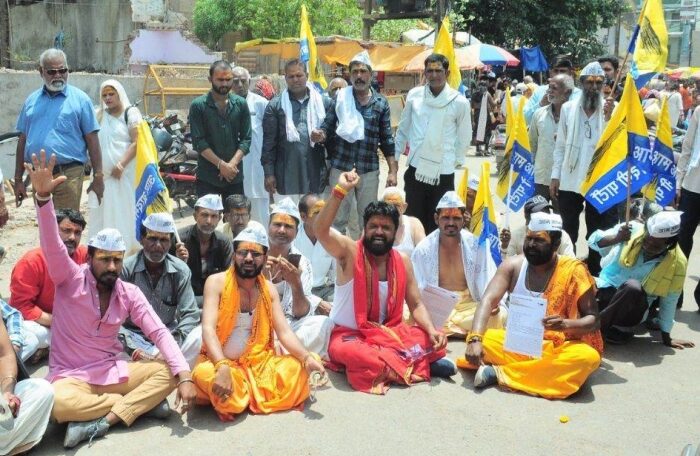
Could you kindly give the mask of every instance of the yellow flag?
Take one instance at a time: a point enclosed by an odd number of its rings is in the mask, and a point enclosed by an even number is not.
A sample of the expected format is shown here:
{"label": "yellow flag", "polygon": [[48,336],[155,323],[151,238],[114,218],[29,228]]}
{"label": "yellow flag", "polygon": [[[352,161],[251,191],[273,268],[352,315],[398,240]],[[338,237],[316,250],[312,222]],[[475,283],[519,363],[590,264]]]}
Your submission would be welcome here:
{"label": "yellow flag", "polygon": [[324,76],[322,67],[319,60],[315,41],[308,18],[307,10],[305,5],[301,5],[300,47],[300,60],[308,64],[309,81],[319,86],[323,89],[327,89],[327,83]]}
{"label": "yellow flag", "polygon": [[527,199],[531,197],[534,192],[534,172],[533,159],[530,150],[529,138],[527,130],[527,125],[524,115],[524,105],[526,101],[525,97],[520,97],[516,116],[511,113],[508,117],[513,118],[511,133],[507,141],[503,166],[498,170],[497,193],[512,211],[519,211]]}
{"label": "yellow flag", "polygon": [[515,120],[511,95],[511,87],[507,85],[505,98],[506,108],[506,138],[511,138],[511,133],[513,129],[513,124]]}
{"label": "yellow flag", "polygon": [[142,121],[137,127],[138,133],[136,146],[137,150],[135,161],[135,222],[136,238],[140,239],[140,231],[142,222],[149,213],[171,212],[171,202],[167,188],[159,172],[157,150],[149,125],[146,121]]}
{"label": "yellow flag", "polygon": [[449,28],[450,24],[448,16],[445,16],[442,23],[435,41],[433,52],[445,56],[449,63],[449,69],[450,73],[447,82],[453,89],[458,90],[461,83],[461,74],[457,62],[451,35]]}
{"label": "yellow flag", "polygon": [[646,0],[640,13],[636,33],[636,39],[632,44],[634,48],[632,73],[639,73],[637,74],[664,72],[668,54],[668,34],[664,17],[664,12],[662,0]]}
{"label": "yellow flag", "polygon": [[467,168],[465,168],[461,179],[457,187],[456,192],[462,201],[466,204],[467,199],[468,185],[468,174],[469,172]]}

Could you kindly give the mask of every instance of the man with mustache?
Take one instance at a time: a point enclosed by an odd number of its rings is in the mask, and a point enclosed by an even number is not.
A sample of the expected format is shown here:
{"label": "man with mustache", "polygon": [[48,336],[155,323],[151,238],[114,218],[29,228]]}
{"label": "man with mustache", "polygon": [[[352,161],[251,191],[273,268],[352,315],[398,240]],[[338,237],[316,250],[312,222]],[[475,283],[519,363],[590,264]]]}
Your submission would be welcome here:
{"label": "man with mustache", "polygon": [[[481,299],[493,274],[478,272],[477,263],[478,238],[465,229],[465,205],[454,191],[448,191],[441,199],[436,208],[434,217],[438,228],[418,244],[412,254],[411,259],[414,266],[418,289],[422,290],[429,286],[438,287],[458,293],[460,299],[444,324],[443,331],[448,336],[465,336],[471,329],[477,304]],[[507,313],[505,306],[496,306],[488,323],[489,328],[503,328]]]}
{"label": "man with mustache", "polygon": [[[222,421],[230,421],[247,409],[254,413],[270,413],[302,407],[310,392],[310,383],[323,383],[325,371],[317,355],[304,348],[285,319],[275,286],[263,276],[262,272],[268,259],[269,245],[265,229],[254,221],[233,240],[235,252],[232,266],[225,271],[211,276],[206,285],[202,319],[203,335],[203,351],[193,372],[199,402],[210,403]],[[275,350],[275,335],[279,340],[281,346],[289,355],[278,355]],[[317,374],[320,380],[313,380]]]}
{"label": "man with mustache", "polygon": [[[364,212],[364,234],[361,240],[355,241],[330,228],[345,195],[359,184],[360,177],[353,171],[340,174],[338,183],[331,192],[331,197],[316,218],[314,225],[314,233],[323,246],[337,261],[337,274],[335,295],[330,317],[336,325],[331,335],[329,354],[332,368],[345,371],[350,385],[357,390],[374,394],[385,394],[391,383],[407,385],[430,380],[431,376],[449,376],[455,373],[454,363],[445,359],[446,336],[435,328],[419,294],[410,259],[405,255],[392,248],[399,221],[399,214],[397,208],[385,202],[371,202]],[[402,321],[404,298],[417,325],[409,326]]]}
{"label": "man with mustache", "polygon": [[372,89],[371,84],[373,72],[368,52],[366,50],[355,55],[349,64],[351,86],[338,90],[334,103],[327,113],[321,129],[312,132],[312,139],[323,142],[327,136],[335,137],[335,152],[330,158],[331,163],[330,186],[337,184],[340,174],[354,169],[362,177],[361,182],[343,202],[334,222],[334,227],[342,233],[346,233],[352,197],[356,200],[359,220],[369,203],[376,200],[379,186],[379,158],[377,151],[380,147],[389,167],[386,186],[397,186],[398,162],[395,157],[395,148],[392,134],[390,108],[386,98]]}
{"label": "man with mustache", "polygon": [[[188,364],[192,367],[201,348],[200,310],[197,305],[191,285],[191,273],[186,263],[168,252],[172,243],[172,236],[175,231],[175,223],[170,213],[154,213],[147,216],[143,221],[140,235],[141,251],[125,259],[121,274],[122,280],[136,285],[143,293],[158,316],[177,342]],[[132,355],[132,359],[163,358],[155,345],[134,322],[128,319],[123,325],[120,331],[120,337],[127,353]]]}
{"label": "man with mustache", "polygon": [[[554,206],[559,208],[563,222],[563,228],[569,235],[575,247],[578,238],[580,215],[585,205],[586,239],[597,229],[608,229],[617,223],[617,208],[612,208],[601,214],[587,201],[581,193],[580,186],[585,179],[599,139],[612,112],[613,104],[612,100],[604,101],[602,95],[605,74],[598,61],[590,62],[581,72],[580,77],[582,92],[577,98],[562,105],[554,149],[549,193]],[[586,261],[590,272],[596,277],[600,271],[600,256],[596,251],[589,249],[588,257]]]}
{"label": "man with mustache", "polygon": [[212,89],[206,94],[194,99],[190,107],[189,116],[193,148],[199,153],[196,179],[196,189],[199,197],[209,194],[218,194],[224,199],[233,194],[244,194],[242,158],[249,153],[251,145],[251,118],[248,105],[245,99],[231,92],[234,78],[231,65],[226,60],[218,60],[211,64],[208,78]]}
{"label": "man with mustache", "polygon": [[193,216],[196,223],[187,227],[180,229],[178,233],[183,244],[171,245],[169,253],[176,256],[186,262],[192,273],[191,283],[198,304],[201,309],[202,299],[205,281],[209,275],[223,271],[229,267],[232,253],[231,242],[224,234],[215,229],[221,220],[223,208],[221,197],[217,194],[209,194],[201,197],[196,202]]}
{"label": "man with mustache", "polygon": [[16,128],[20,133],[16,151],[16,163],[14,183],[17,207],[28,196],[23,180],[25,163],[30,163],[32,155],[44,150],[57,156],[56,174],[66,176],[65,180],[56,190],[54,202],[56,209],[69,208],[79,211],[84,178],[84,169],[89,160],[94,177],[87,191],[93,191],[101,202],[104,189],[101,149],[97,135],[99,127],[90,98],[81,90],[67,83],[69,75],[66,54],[58,49],[47,49],[39,56],[39,71],[44,83],[42,88],[32,93],[26,100],[18,117]]}
{"label": "man with mustache", "polygon": [[265,271],[271,283],[276,287],[282,309],[289,325],[306,349],[316,353],[323,359],[327,359],[328,342],[333,325],[332,321],[325,315],[315,315],[321,299],[311,293],[314,281],[311,262],[294,245],[301,221],[299,210],[291,198],[285,198],[273,207],[268,230],[270,247]]}
{"label": "man with mustache", "polygon": [[[484,388],[497,383],[505,388],[551,399],[563,399],[576,392],[600,364],[603,344],[599,330],[600,322],[595,296],[595,282],[583,263],[575,258],[561,256],[556,253],[561,241],[562,221],[558,214],[532,213],[522,255],[506,259],[500,266],[478,306],[472,329],[467,338],[466,359],[458,359],[457,364],[462,368],[477,369],[474,381],[475,388]],[[542,322],[545,330],[541,358],[534,358],[504,350],[506,329],[487,329],[487,322],[492,312],[499,304],[507,291],[512,298],[519,296],[543,300],[546,307],[545,316]]]}
{"label": "man with mustache", "polygon": [[[25,345],[30,353],[22,352],[22,357],[26,359],[31,356],[30,362],[36,363],[48,355],[51,338],[51,330],[55,291],[55,287],[50,275],[46,259],[41,248],[36,248],[25,253],[17,262],[12,270],[10,284],[10,297],[9,304],[20,311],[24,320],[23,325],[25,336]],[[65,247],[68,255],[76,265],[83,265],[87,260],[87,249],[84,245],[80,245],[81,236],[86,226],[86,222],[81,213],[75,210],[64,208],[56,211],[56,220],[59,231],[59,236]]]}
{"label": "man with mustache", "polygon": [[[55,394],[53,418],[60,423],[69,422],[63,445],[71,449],[82,441],[104,436],[112,425],[122,422],[129,426],[140,416],[150,411],[155,416],[168,416],[167,397],[177,385],[176,408],[183,399],[183,412],[187,411],[196,395],[189,368],[175,341],[137,286],[119,280],[126,245],[119,232],[113,229],[104,229],[88,242],[88,259],[85,265],[76,265],[69,256],[54,219],[52,193],[66,178],[62,176],[54,177],[55,155],[47,163],[44,150],[39,157],[32,155],[32,166],[26,165],[35,194],[41,247],[46,259],[50,276],[56,287],[52,329],[52,349],[50,354],[48,380],[53,383]],[[119,328],[129,317],[158,348],[165,361],[154,360],[131,362],[124,359],[122,346],[118,338]]]}

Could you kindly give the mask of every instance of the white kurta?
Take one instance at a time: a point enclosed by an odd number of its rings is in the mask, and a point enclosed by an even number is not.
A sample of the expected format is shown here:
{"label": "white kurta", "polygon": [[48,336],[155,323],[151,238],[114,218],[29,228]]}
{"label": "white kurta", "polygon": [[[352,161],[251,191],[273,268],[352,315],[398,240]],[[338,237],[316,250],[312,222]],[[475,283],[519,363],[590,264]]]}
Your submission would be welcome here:
{"label": "white kurta", "polygon": [[294,242],[294,246],[300,251],[303,256],[309,259],[312,265],[313,278],[312,287],[320,287],[334,284],[336,275],[335,260],[323,247],[320,242],[313,243],[308,237],[302,223],[297,236]]}
{"label": "white kurta", "polygon": [[21,400],[20,412],[15,419],[13,430],[7,431],[0,428],[0,454],[9,454],[14,449],[30,443],[38,444],[43,436],[48,424],[53,405],[53,389],[50,383],[43,379],[32,378],[20,381],[15,388],[15,393]]}
{"label": "white kurta", "polygon": [[249,91],[246,99],[251,116],[251,128],[252,132],[251,139],[250,152],[243,158],[244,194],[251,200],[251,219],[261,223],[266,226],[269,220],[269,196],[264,187],[264,171],[261,162],[261,154],[263,131],[262,123],[265,109],[269,101],[261,96]]}

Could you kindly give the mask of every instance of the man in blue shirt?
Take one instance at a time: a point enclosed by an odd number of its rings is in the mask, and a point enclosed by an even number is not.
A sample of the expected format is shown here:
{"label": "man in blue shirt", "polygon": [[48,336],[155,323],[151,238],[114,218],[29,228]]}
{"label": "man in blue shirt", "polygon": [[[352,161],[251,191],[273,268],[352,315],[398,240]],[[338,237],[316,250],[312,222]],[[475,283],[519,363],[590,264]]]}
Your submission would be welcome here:
{"label": "man in blue shirt", "polygon": [[15,187],[16,203],[19,207],[27,196],[23,179],[25,163],[31,163],[32,154],[39,154],[41,150],[45,150],[47,155],[55,154],[57,158],[54,175],[66,175],[67,180],[58,186],[54,194],[54,204],[57,209],[68,208],[79,210],[84,178],[84,167],[89,158],[95,178],[87,190],[94,191],[101,202],[104,188],[101,151],[98,136],[99,125],[94,114],[93,104],[87,94],[75,87],[67,84],[68,72],[66,56],[63,51],[56,49],[48,49],[42,53],[39,59],[40,66],[39,70],[44,82],[43,87],[34,92],[26,99],[17,121],[17,129],[20,133],[16,153]]}
{"label": "man in blue shirt", "polygon": [[603,255],[601,273],[596,280],[598,288],[597,297],[600,314],[601,328],[607,342],[620,344],[628,341],[634,336],[624,328],[636,326],[645,320],[651,304],[658,299],[659,303],[659,322],[663,344],[678,349],[694,347],[692,342],[671,338],[670,334],[673,326],[677,300],[682,290],[687,267],[687,259],[677,244],[680,227],[680,212],[666,211],[657,213],[648,219],[644,225],[640,223],[622,224],[607,230],[596,230],[588,240],[589,247]]}

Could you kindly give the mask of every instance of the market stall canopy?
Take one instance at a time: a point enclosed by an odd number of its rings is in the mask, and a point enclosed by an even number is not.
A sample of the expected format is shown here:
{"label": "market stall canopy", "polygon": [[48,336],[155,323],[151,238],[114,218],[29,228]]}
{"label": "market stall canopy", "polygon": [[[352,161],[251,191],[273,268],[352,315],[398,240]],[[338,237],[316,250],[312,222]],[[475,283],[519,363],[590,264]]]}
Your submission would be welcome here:
{"label": "market stall canopy", "polygon": [[479,60],[486,65],[511,66],[518,66],[520,62],[519,60],[507,51],[497,46],[485,44],[484,43],[467,46],[467,48],[473,49]]}
{"label": "market stall canopy", "polygon": [[680,67],[675,69],[668,69],[664,72],[669,78],[675,80],[693,78],[697,79],[700,74],[700,67]]}
{"label": "market stall canopy", "polygon": [[[477,58],[474,49],[464,48],[455,48],[455,54],[460,70],[467,70],[480,69],[486,66]],[[415,71],[424,71],[424,61],[429,55],[433,53],[433,49],[431,47],[416,55],[409,61],[404,70],[408,72]]]}
{"label": "market stall canopy", "polygon": [[545,57],[538,45],[531,48],[523,47],[520,50],[520,55],[524,71],[537,72],[548,72],[549,66]]}
{"label": "market stall canopy", "polygon": [[[316,42],[319,58],[323,63],[347,66],[352,58],[364,49],[368,51],[371,60],[374,64],[373,71],[402,72],[412,58],[426,49],[425,45],[403,45],[399,43],[373,42],[350,39],[338,36],[316,37]],[[252,50],[257,49],[261,55],[277,55],[282,59],[287,60],[299,57],[299,44],[297,38],[287,38],[280,40],[258,39],[236,44],[235,49],[236,53],[246,50]]]}

